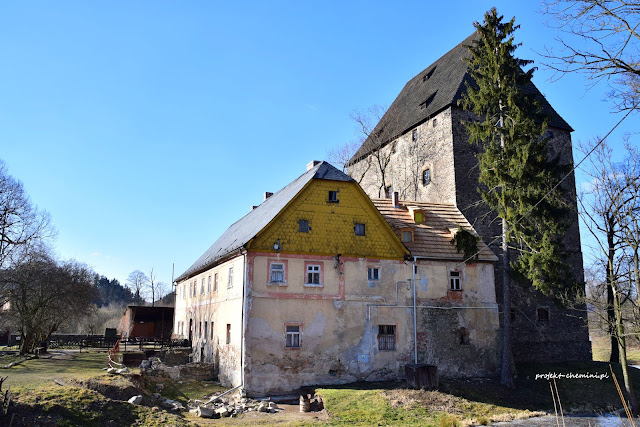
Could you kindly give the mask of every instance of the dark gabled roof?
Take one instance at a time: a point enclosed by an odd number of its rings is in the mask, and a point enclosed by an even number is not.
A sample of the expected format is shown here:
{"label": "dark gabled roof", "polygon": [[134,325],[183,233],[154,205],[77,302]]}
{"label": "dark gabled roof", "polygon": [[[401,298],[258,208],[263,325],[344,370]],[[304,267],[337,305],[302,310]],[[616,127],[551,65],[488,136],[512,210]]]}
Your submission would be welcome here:
{"label": "dark gabled roof", "polygon": [[[473,80],[467,71],[468,67],[464,60],[469,54],[467,46],[471,45],[478,34],[475,32],[432,64],[419,73],[406,84],[372,132],[375,138],[369,137],[350,160],[349,164],[355,163],[377,148],[380,144],[384,145],[435,115],[451,105],[456,105],[466,90],[466,84],[473,84]],[[525,93],[534,94],[541,103],[542,112],[549,117],[549,126],[569,130],[573,130],[551,106],[532,82],[531,84],[524,88]]]}
{"label": "dark gabled roof", "polygon": [[268,198],[264,202],[228,228],[215,242],[195,263],[174,280],[179,282],[212,266],[222,259],[243,247],[259,232],[270,223],[281,210],[313,179],[340,181],[354,181],[353,179],[325,161],[318,164],[279,191]]}
{"label": "dark gabled roof", "polygon": [[[373,199],[372,201],[376,207],[395,232],[400,235],[403,230],[411,230],[413,234],[413,241],[404,243],[413,256],[442,260],[464,261],[464,254],[458,253],[451,241],[454,232],[460,227],[476,235],[478,235],[457,207],[453,205],[408,201],[399,201],[397,208],[393,206],[391,199]],[[499,260],[481,239],[478,243],[478,261],[494,262]],[[409,209],[417,209],[424,213],[423,223],[416,224]]]}

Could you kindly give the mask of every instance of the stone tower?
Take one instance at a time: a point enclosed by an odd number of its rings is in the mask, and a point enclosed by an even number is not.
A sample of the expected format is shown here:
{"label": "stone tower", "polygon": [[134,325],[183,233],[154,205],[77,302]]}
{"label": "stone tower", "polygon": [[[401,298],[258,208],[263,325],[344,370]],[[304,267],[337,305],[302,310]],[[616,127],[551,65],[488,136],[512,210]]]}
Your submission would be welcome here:
{"label": "stone tower", "polygon": [[[500,256],[500,223],[493,212],[484,205],[478,192],[478,163],[475,155],[478,148],[468,143],[464,122],[473,116],[457,105],[468,83],[473,83],[463,58],[469,54],[466,46],[471,44],[476,34],[472,35],[417,75],[407,83],[367,139],[349,162],[348,171],[360,184],[371,198],[388,197],[395,191],[399,192],[401,199],[453,204],[459,208],[496,255]],[[568,309],[541,294],[532,287],[513,284],[511,306],[513,355],[516,362],[545,361],[591,360],[591,350],[585,311]],[[551,106],[532,83],[526,90],[538,98],[549,121],[550,149],[559,154],[562,163],[570,165],[573,161],[571,138],[572,129]],[[570,253],[569,263],[576,280],[583,281],[583,268],[576,208],[570,215],[571,226],[566,234],[565,243]],[[497,300],[501,308],[502,290],[502,269],[500,263],[495,263],[495,272]],[[573,173],[564,183],[564,189],[575,203],[575,179]]]}

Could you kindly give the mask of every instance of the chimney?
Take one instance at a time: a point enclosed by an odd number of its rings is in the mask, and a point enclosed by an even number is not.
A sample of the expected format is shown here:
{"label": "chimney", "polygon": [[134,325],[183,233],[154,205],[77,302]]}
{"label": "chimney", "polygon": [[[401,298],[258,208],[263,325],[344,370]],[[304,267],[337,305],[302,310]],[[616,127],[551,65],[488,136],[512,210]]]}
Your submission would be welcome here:
{"label": "chimney", "polygon": [[265,192],[264,195],[264,201],[265,201],[274,194],[271,192]]}
{"label": "chimney", "polygon": [[308,171],[310,170],[316,166],[320,163],[322,162],[317,160],[313,160],[306,165],[306,170]]}
{"label": "chimney", "polygon": [[399,193],[397,192],[393,192],[392,197],[392,201],[393,207],[398,208],[399,208]]}

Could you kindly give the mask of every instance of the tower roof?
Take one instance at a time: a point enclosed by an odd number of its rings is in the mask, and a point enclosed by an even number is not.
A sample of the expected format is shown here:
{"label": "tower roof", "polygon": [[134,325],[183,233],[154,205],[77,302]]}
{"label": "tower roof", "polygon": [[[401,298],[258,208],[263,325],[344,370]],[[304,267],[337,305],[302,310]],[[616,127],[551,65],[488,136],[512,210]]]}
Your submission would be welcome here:
{"label": "tower roof", "polygon": [[[379,146],[384,146],[392,140],[434,116],[451,105],[456,105],[466,90],[466,85],[475,83],[468,72],[468,67],[464,59],[469,57],[468,46],[478,37],[476,31],[463,41],[407,82],[404,87],[371,133],[378,136],[374,139],[369,137],[350,160],[350,164],[357,162]],[[535,95],[540,102],[542,109],[542,113],[549,117],[549,126],[569,130],[573,130],[565,120],[554,110],[534,84],[530,83],[523,89],[526,93]]]}

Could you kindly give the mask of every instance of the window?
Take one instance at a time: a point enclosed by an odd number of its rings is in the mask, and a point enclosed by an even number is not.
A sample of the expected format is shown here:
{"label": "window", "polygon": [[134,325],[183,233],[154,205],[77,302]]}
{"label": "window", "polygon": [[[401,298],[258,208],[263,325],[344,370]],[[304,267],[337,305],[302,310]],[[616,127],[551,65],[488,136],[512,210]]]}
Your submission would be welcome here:
{"label": "window", "polygon": [[210,293],[211,291],[211,275],[208,276],[207,287],[207,293]]}
{"label": "window", "polygon": [[412,141],[415,142],[418,140],[418,131],[417,129],[413,129],[412,134]]}
{"label": "window", "polygon": [[186,284],[183,284],[182,290],[183,298],[184,299],[186,299],[187,293],[186,288]]}
{"label": "window", "polygon": [[549,309],[546,307],[540,307],[538,308],[537,309],[537,320],[540,321],[549,321]]}
{"label": "window", "polygon": [[300,347],[300,325],[286,325],[286,342],[285,346],[288,348],[296,348]]}
{"label": "window", "polygon": [[376,281],[380,280],[380,271],[378,267],[369,267],[368,270],[368,280],[371,281]]}
{"label": "window", "polygon": [[377,335],[378,343],[378,349],[381,351],[390,351],[395,350],[396,338],[396,325],[379,325],[378,336]]}
{"label": "window", "polygon": [[227,324],[226,327],[226,344],[230,344],[231,340],[231,324]]}
{"label": "window", "polygon": [[394,154],[397,152],[397,141],[394,141],[392,145],[391,151],[393,155]]}
{"label": "window", "polygon": [[218,287],[218,273],[215,273],[214,276],[214,289],[213,287],[214,292],[217,291]]}
{"label": "window", "polygon": [[437,119],[433,119],[433,122],[432,127],[436,127],[437,125]]}
{"label": "window", "polygon": [[204,286],[205,282],[205,278],[203,277],[201,280],[201,287],[200,294],[203,295],[204,295],[205,288]]}
{"label": "window", "polygon": [[338,202],[337,193],[339,192],[335,191],[329,191],[328,194],[328,201],[331,202]]}
{"label": "window", "polygon": [[411,242],[413,239],[413,235],[412,231],[402,231],[402,241],[405,242]]}
{"label": "window", "polygon": [[430,184],[431,180],[431,174],[430,169],[425,169],[422,173],[422,182],[423,186],[426,186]]}
{"label": "window", "polygon": [[301,232],[308,233],[310,229],[308,220],[301,219],[300,221],[299,219],[299,232]]}
{"label": "window", "polygon": [[233,286],[233,267],[229,267],[228,274],[228,281],[227,288],[232,288]]}
{"label": "window", "polygon": [[462,345],[466,345],[470,344],[469,331],[465,328],[463,327],[458,330],[458,336],[459,344]]}
{"label": "window", "polygon": [[365,224],[360,223],[356,223],[355,226],[355,235],[360,236],[365,236]]}
{"label": "window", "polygon": [[269,281],[272,283],[285,283],[285,267],[284,263],[279,263],[271,262],[270,265],[270,272],[269,277],[270,277]]}
{"label": "window", "polygon": [[315,264],[306,264],[306,280],[305,284],[317,285],[321,285],[321,265]]}
{"label": "window", "polygon": [[414,221],[416,224],[420,224],[424,222],[424,214],[421,212],[418,211],[414,212]]}
{"label": "window", "polygon": [[191,297],[193,293],[193,284],[191,281],[189,284],[189,296]]}
{"label": "window", "polygon": [[210,328],[210,339],[213,340],[214,336],[214,323],[213,321],[209,322],[211,323]]}
{"label": "window", "polygon": [[203,336],[205,340],[208,336],[208,323],[206,320],[204,323],[204,332]]}
{"label": "window", "polygon": [[453,290],[461,290],[461,281],[460,272],[456,271],[450,271],[449,273],[450,285],[450,289]]}
{"label": "window", "polygon": [[201,337],[202,335],[202,322],[199,322],[198,325],[198,337]]}
{"label": "window", "polygon": [[416,265],[413,266],[414,274],[418,274],[418,266]]}

